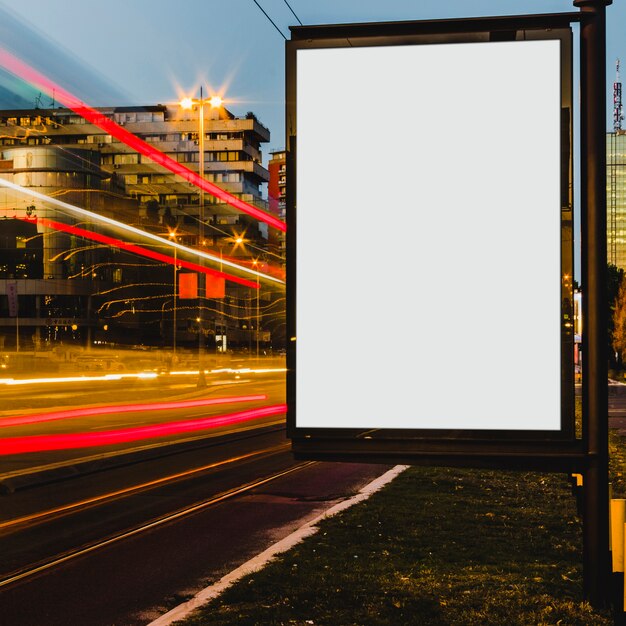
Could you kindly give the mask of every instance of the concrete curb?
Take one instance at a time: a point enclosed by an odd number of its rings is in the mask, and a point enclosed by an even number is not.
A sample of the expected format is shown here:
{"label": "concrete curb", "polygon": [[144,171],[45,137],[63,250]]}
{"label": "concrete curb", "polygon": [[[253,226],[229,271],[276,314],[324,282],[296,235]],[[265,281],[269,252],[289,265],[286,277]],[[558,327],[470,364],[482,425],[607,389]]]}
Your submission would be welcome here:
{"label": "concrete curb", "polygon": [[190,600],[176,607],[150,623],[146,626],[169,626],[176,621],[186,618],[195,610],[218,596],[228,587],[246,575],[260,570],[278,554],[285,552],[304,539],[316,533],[318,529],[316,525],[325,518],[331,517],[370,497],[374,493],[389,483],[410,466],[398,465],[365,486],[354,496],[342,501],[331,507],[323,513],[305,524],[295,531],[220,579],[217,583],[209,586],[199,592]]}

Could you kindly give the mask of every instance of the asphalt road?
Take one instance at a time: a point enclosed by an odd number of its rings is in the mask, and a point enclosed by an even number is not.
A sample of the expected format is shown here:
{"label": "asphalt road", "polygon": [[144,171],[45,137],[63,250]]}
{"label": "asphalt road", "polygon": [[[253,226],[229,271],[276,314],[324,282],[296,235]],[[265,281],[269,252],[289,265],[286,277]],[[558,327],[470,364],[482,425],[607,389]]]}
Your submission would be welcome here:
{"label": "asphalt road", "polygon": [[[176,604],[179,599],[205,586],[207,580],[223,575],[319,511],[330,500],[350,494],[384,470],[373,466],[315,464],[301,468],[292,458],[284,430],[284,412],[230,423],[219,421],[226,415],[260,407],[285,405],[285,363],[267,361],[214,369],[206,376],[206,388],[197,388],[197,372],[165,372],[143,376],[126,368],[124,378],[88,373],[74,378],[72,371],[48,378],[31,375],[0,386],[0,626],[45,625],[144,624]],[[53,442],[78,435],[98,444],[94,446],[53,446],[32,452],[10,453],[9,441],[45,439]],[[201,428],[183,432],[151,432],[136,440],[101,444],[100,435],[148,428],[158,429],[198,420]],[[260,486],[262,481],[290,471],[296,472]],[[242,398],[246,401],[210,404],[215,400]],[[229,499],[222,498],[241,489],[248,490]],[[184,513],[191,507],[201,507],[194,514]]]}
{"label": "asphalt road", "polygon": [[[197,375],[161,375],[153,379],[132,379],[42,383],[14,386],[0,386],[0,472],[0,476],[48,465],[107,455],[147,446],[154,446],[221,433],[226,429],[210,422],[191,431],[177,432],[175,428],[143,434],[131,441],[107,440],[105,445],[99,445],[99,432],[103,440],[110,431],[162,425],[217,416],[254,408],[285,404],[285,375],[281,368],[257,366],[233,371],[218,372],[207,375],[207,388],[197,389]],[[68,435],[73,433],[88,433],[91,444],[87,447],[68,444],[55,449],[53,445],[26,453],[11,453],[8,440],[19,437]],[[247,402],[203,404],[221,399],[241,398],[248,396],[260,396]],[[276,422],[277,416],[254,420],[254,425]],[[103,412],[89,415],[85,409],[97,407]],[[229,428],[247,428],[248,424],[243,423]],[[60,411],[71,414],[60,417],[53,414]],[[128,411],[128,406],[145,409]],[[169,407],[157,406],[167,402]]]}
{"label": "asphalt road", "polygon": [[[388,468],[372,465],[314,463],[232,498],[110,544],[18,582],[0,587],[0,624],[8,626],[121,626],[146,624],[255,555],[339,499],[352,494]],[[121,468],[64,482],[57,489],[35,488],[10,495],[10,511],[3,507],[4,528],[0,528],[0,552],[4,575],[64,554],[158,518],[263,476],[293,469],[296,465],[285,445],[284,430],[274,427],[242,439],[233,434],[224,442],[192,453],[163,458],[157,463],[141,463],[132,468]],[[58,509],[95,494],[110,494],[136,485],[145,485],[166,474],[170,475],[212,463],[219,466],[153,487],[146,486],[130,493],[23,524],[11,525],[13,520],[30,515],[30,511]]]}
{"label": "asphalt road", "polygon": [[618,429],[622,435],[626,435],[626,385],[621,383],[617,383],[609,385],[609,427],[612,428]]}

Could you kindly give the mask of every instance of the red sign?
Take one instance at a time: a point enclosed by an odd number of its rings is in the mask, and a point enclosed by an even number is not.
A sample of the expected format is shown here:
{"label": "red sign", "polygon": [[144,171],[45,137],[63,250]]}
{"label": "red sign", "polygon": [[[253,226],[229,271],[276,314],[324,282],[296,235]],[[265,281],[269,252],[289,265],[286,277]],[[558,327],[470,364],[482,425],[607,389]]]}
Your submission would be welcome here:
{"label": "red sign", "polygon": [[198,296],[198,291],[197,287],[198,283],[198,273],[180,273],[178,278],[179,282],[178,283],[179,287],[178,292],[179,299],[196,299]]}
{"label": "red sign", "polygon": [[212,275],[206,275],[206,282],[205,297],[210,298],[214,298],[219,299],[225,297],[225,279],[220,277],[210,276]]}

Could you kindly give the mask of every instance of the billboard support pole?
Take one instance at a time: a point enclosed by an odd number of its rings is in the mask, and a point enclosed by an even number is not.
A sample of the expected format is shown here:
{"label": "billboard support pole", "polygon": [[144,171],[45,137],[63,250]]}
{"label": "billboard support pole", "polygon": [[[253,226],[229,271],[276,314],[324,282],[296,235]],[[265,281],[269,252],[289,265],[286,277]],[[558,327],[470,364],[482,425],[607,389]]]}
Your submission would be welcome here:
{"label": "billboard support pole", "polygon": [[585,361],[582,392],[582,408],[583,438],[586,450],[587,462],[584,478],[583,559],[585,595],[595,608],[608,605],[609,574],[608,521],[608,365],[606,287],[606,158],[605,135],[606,102],[605,89],[606,8],[613,0],[573,0],[581,13],[581,176],[581,205],[583,315],[586,330],[583,334],[583,350]]}

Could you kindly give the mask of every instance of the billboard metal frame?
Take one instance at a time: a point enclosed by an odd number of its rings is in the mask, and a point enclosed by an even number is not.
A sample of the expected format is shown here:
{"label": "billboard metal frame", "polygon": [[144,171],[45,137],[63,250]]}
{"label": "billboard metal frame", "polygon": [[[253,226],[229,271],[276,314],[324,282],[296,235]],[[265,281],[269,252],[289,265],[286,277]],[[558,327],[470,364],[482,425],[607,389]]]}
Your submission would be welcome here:
{"label": "billboard metal frame", "polygon": [[[606,323],[606,219],[605,86],[606,8],[613,0],[572,0],[580,12],[466,19],[291,27],[292,39],[286,43],[286,103],[287,213],[289,230],[287,240],[287,324],[289,343],[287,354],[287,428],[295,458],[320,460],[577,472],[584,475],[584,545],[583,552],[585,594],[596,607],[608,604],[609,553],[608,548],[608,401]],[[562,117],[562,186],[562,206],[572,210],[572,132],[580,132],[581,251],[583,299],[585,369],[582,388],[582,437],[574,431],[572,366],[563,367],[561,386],[563,404],[566,408],[559,432],[479,432],[395,431],[387,432],[322,429],[301,429],[296,427],[296,246],[297,201],[296,54],[298,49],[317,47],[396,45],[477,41],[515,41],[522,33],[570,29],[573,23],[580,23],[580,128],[574,129],[567,89],[571,89],[571,67],[562,72],[563,105],[570,113]],[[564,361],[569,358],[571,339],[567,337]],[[562,261],[568,262],[567,242],[562,248]],[[572,53],[562,49],[562,59]]]}
{"label": "billboard metal frame", "polygon": [[[292,439],[294,452],[301,458],[340,460],[348,457],[355,460],[377,459],[381,462],[440,463],[459,465],[501,465],[504,461],[515,467],[527,465],[553,467],[561,463],[568,469],[577,469],[584,456],[580,442],[576,439],[574,415],[572,284],[562,284],[561,340],[561,429],[552,431],[484,430],[385,429],[305,428],[297,426],[296,367],[297,341],[290,341],[288,348],[288,434]],[[292,41],[287,43],[287,114],[288,148],[287,211],[290,233],[287,238],[288,337],[297,337],[296,321],[297,211],[296,169],[297,165],[297,121],[296,100],[297,52],[301,49],[448,43],[464,43],[548,39],[561,41],[561,273],[572,276],[572,66],[572,40],[570,23],[580,15],[575,14],[467,20],[453,20],[292,28]]]}

